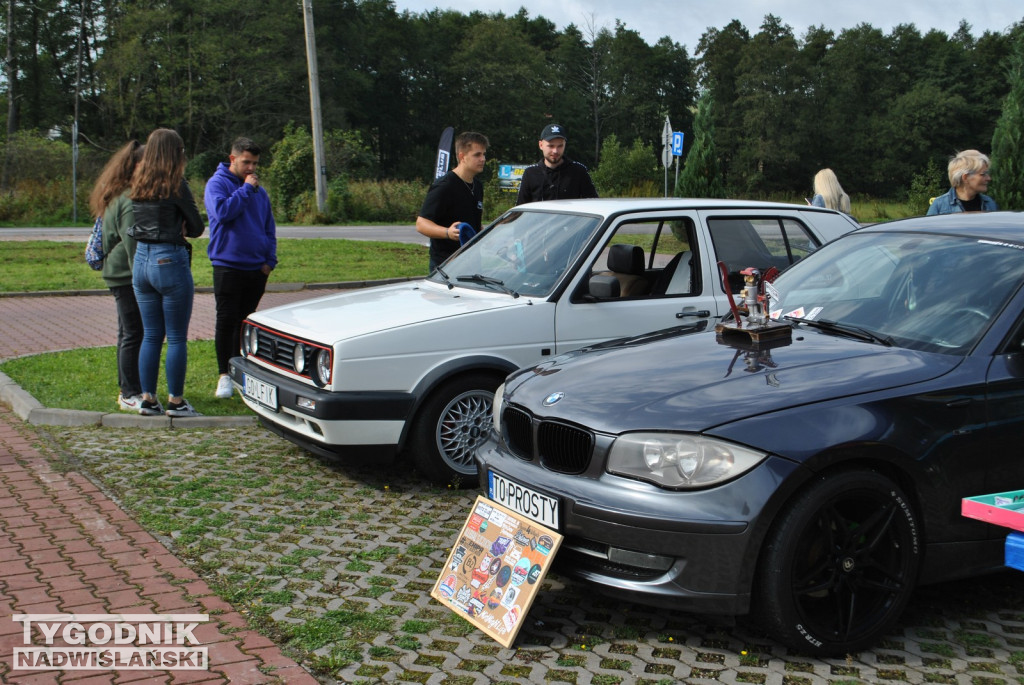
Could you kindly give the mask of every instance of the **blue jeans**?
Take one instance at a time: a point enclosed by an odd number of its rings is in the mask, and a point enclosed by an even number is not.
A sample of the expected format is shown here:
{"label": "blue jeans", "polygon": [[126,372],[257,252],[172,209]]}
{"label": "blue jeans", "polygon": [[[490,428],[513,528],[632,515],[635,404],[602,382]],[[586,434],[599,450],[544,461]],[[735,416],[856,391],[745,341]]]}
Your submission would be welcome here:
{"label": "blue jeans", "polygon": [[193,306],[194,286],[187,249],[183,246],[167,243],[146,243],[138,242],[133,267],[133,287],[143,322],[144,334],[139,356],[139,375],[143,393],[156,394],[161,349],[166,336],[167,342],[165,369],[169,396],[176,397],[183,396],[187,361],[187,334]]}

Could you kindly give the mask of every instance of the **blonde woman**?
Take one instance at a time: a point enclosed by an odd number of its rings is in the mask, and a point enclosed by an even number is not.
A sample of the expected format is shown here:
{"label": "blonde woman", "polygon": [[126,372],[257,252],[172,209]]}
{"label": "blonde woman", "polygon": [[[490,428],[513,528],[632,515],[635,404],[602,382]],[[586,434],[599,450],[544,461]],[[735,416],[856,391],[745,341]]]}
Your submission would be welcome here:
{"label": "blonde woman", "polygon": [[988,157],[977,150],[964,150],[951,158],[948,165],[948,176],[951,186],[948,192],[934,199],[926,214],[931,215],[979,211],[986,212],[999,210],[996,202],[990,197],[984,194],[991,179],[989,171],[990,162]]}
{"label": "blonde woman", "polygon": [[815,176],[813,182],[814,196],[809,204],[815,206],[838,210],[847,214],[851,214],[851,205],[849,197],[843,190],[835,173],[828,167],[819,171]]}

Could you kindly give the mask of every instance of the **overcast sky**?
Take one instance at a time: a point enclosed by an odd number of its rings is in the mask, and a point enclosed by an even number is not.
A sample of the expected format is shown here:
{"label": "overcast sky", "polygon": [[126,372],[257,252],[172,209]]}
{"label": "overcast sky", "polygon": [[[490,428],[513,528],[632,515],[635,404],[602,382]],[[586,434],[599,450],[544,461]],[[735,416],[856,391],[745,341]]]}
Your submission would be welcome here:
{"label": "overcast sky", "polygon": [[810,25],[823,25],[837,34],[843,29],[867,23],[888,34],[895,25],[912,23],[923,33],[935,28],[949,35],[956,31],[962,18],[967,20],[976,38],[987,30],[1001,32],[1024,18],[1024,4],[1019,0],[976,0],[965,2],[946,0],[856,0],[852,2],[830,2],[819,0],[774,0],[770,3],[753,0],[562,0],[555,2],[536,0],[472,0],[463,4],[450,0],[395,0],[396,9],[419,13],[436,8],[451,9],[464,13],[476,10],[487,13],[502,12],[507,16],[515,14],[519,7],[525,7],[532,19],[541,16],[553,22],[559,30],[571,23],[582,29],[591,23],[598,28],[613,28],[617,19],[640,34],[650,45],[666,34],[674,41],[686,46],[688,54],[693,55],[700,36],[709,28],[722,28],[736,18],[753,34],[757,33],[765,15],[772,13],[792,28],[797,38],[801,38]]}

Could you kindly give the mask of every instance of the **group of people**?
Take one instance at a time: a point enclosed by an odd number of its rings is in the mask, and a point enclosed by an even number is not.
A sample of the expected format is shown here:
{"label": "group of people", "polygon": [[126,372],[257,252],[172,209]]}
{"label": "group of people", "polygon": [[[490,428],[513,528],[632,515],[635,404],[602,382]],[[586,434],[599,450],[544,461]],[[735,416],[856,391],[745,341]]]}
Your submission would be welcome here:
{"label": "group of people", "polygon": [[[461,246],[462,224],[467,224],[477,233],[482,227],[483,205],[483,186],[476,177],[483,171],[489,142],[485,135],[474,132],[465,132],[456,137],[455,144],[457,165],[431,185],[416,221],[416,228],[419,233],[430,238],[429,268],[432,272]],[[585,165],[564,156],[568,139],[563,127],[557,124],[549,124],[543,128],[538,143],[542,156],[541,161],[526,168],[521,178],[516,204],[545,200],[591,198],[597,198],[598,194]]]}
{"label": "group of people", "polygon": [[[978,150],[970,149],[958,153],[949,160],[947,172],[951,187],[949,191],[933,199],[927,211],[926,215],[935,215],[965,212],[985,212],[998,210],[998,205],[992,198],[984,194],[991,179],[989,158]],[[827,168],[819,171],[815,176],[813,182],[814,195],[812,199],[807,200],[808,204],[838,210],[850,215],[851,209],[849,196],[844,192],[835,173]]]}
{"label": "group of people", "polygon": [[[186,160],[183,139],[172,129],[153,130],[144,145],[133,139],[114,154],[100,174],[89,201],[94,215],[102,218],[103,277],[115,300],[118,319],[117,361],[120,409],[146,415],[199,416],[184,396],[188,329],[194,300],[190,238],[200,237],[206,229],[184,176]],[[276,227],[268,196],[257,173],[262,148],[246,137],[234,140],[226,163],[222,161],[205,186],[204,201],[210,223],[208,256],[212,263],[216,312],[215,345],[218,368],[215,398],[231,398],[233,391],[228,361],[238,351],[242,321],[257,308],[277,259]],[[453,254],[465,238],[462,226],[467,223],[475,233],[482,229],[483,187],[477,176],[483,171],[489,142],[483,134],[464,131],[455,140],[457,165],[431,185],[415,223],[418,232],[430,238],[429,265],[431,271]],[[550,124],[543,128],[538,143],[542,160],[524,170],[515,204],[554,199],[594,198],[599,196],[585,166],[564,156],[568,140],[562,125]],[[988,157],[976,150],[966,150],[951,158],[948,168],[950,191],[934,199],[927,214],[998,210],[996,203],[984,193],[990,179]],[[814,176],[812,205],[851,213],[850,200],[832,169],[823,169]],[[168,397],[166,410],[156,395],[160,356],[166,339],[165,371]]]}
{"label": "group of people", "polygon": [[[150,416],[192,417],[200,415],[184,397],[188,329],[193,308],[194,284],[191,270],[192,248],[189,239],[200,237],[206,228],[185,178],[185,143],[176,131],[163,128],[153,131],[144,145],[132,140],[115,153],[102,170],[89,200],[94,216],[102,218],[103,278],[115,299],[118,318],[117,361],[120,409]],[[219,398],[229,398],[234,394],[228,366],[230,357],[238,352],[241,322],[258,307],[269,275],[276,265],[276,227],[267,194],[256,173],[262,148],[248,138],[235,139],[226,163],[222,161],[205,187],[204,200],[210,223],[209,257],[213,267],[216,310],[215,345],[219,374],[214,395]],[[157,395],[160,357],[166,339],[165,368],[168,400],[166,410]]]}

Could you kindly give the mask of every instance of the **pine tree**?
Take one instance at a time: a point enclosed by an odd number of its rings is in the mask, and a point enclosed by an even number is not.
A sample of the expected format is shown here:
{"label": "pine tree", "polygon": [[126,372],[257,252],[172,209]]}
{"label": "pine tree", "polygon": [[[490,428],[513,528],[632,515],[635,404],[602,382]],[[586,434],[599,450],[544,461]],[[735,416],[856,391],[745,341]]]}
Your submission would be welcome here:
{"label": "pine tree", "polygon": [[1024,41],[1018,40],[1009,61],[1007,76],[1010,89],[1004,100],[1001,114],[993,134],[991,156],[993,174],[990,193],[1003,210],[1024,210]]}
{"label": "pine tree", "polygon": [[675,189],[675,195],[679,197],[722,198],[725,194],[714,138],[713,107],[713,98],[710,90],[702,94],[698,102],[694,123],[694,139]]}

